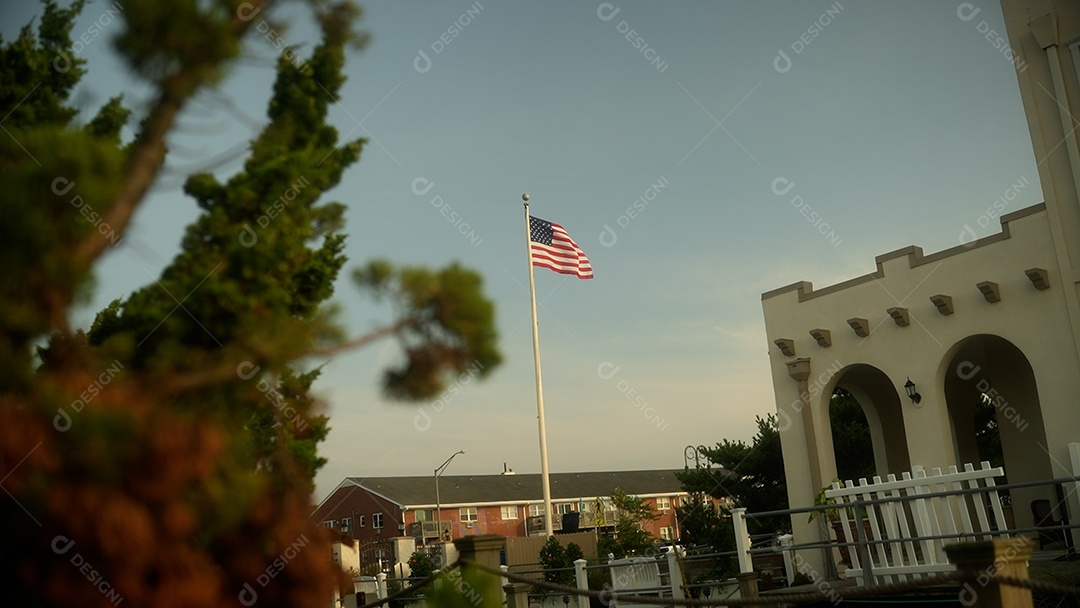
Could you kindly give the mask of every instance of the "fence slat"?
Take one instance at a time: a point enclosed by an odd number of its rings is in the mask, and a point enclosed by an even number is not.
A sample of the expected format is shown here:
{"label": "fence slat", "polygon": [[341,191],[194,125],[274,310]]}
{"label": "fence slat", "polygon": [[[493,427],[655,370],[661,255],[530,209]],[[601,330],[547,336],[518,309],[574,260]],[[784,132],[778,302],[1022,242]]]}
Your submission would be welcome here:
{"label": "fence slat", "polygon": [[[972,464],[966,464],[963,471],[951,465],[946,473],[935,467],[929,475],[923,467],[915,466],[898,480],[895,475],[888,475],[885,482],[877,475],[870,484],[865,479],[836,482],[824,494],[835,502],[841,524],[849,537],[853,526],[863,526],[857,518],[853,521],[848,512],[849,508],[865,509],[872,539],[886,542],[871,544],[865,564],[856,544],[849,546],[851,566],[844,574],[859,577],[860,585],[871,573],[877,582],[899,582],[953,569],[944,553],[945,536],[975,534],[1003,529],[1004,516],[993,478],[1005,473],[1000,467],[992,468],[985,462],[976,470]],[[873,502],[889,498],[902,500],[884,503]],[[912,537],[939,537],[913,541]]]}

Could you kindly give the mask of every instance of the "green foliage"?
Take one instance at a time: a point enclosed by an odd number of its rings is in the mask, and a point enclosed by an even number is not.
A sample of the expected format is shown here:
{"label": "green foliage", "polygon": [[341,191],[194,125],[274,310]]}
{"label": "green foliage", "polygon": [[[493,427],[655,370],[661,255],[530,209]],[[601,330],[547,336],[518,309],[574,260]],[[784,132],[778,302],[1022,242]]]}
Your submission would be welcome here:
{"label": "green foliage", "polygon": [[[736,550],[733,524],[730,517],[723,517],[719,507],[713,503],[712,498],[702,493],[694,493],[684,498],[676,510],[680,531],[680,541],[684,546],[707,547],[710,553],[721,553]],[[713,580],[723,580],[732,576],[738,572],[737,560],[731,559],[715,559],[708,562],[707,568],[696,568],[691,577],[696,581]]]}
{"label": "green foliage", "polygon": [[838,478],[857,480],[861,478],[871,479],[876,473],[873,445],[866,416],[856,399],[848,392],[838,387],[830,399],[829,414]]}
{"label": "green foliage", "polygon": [[613,554],[617,558],[646,553],[655,548],[656,540],[650,533],[641,527],[644,522],[655,520],[659,517],[652,505],[645,503],[643,499],[629,495],[620,488],[616,488],[608,501],[615,506],[616,518],[613,535],[603,536],[598,541],[598,550],[601,555]]}
{"label": "green foliage", "polygon": [[498,576],[464,566],[451,570],[443,575],[435,586],[426,595],[426,605],[442,608],[503,608],[502,595],[500,591],[500,580]]}
{"label": "green foliage", "polygon": [[585,558],[582,549],[578,544],[572,542],[563,547],[555,536],[550,536],[539,551],[539,563],[545,571],[544,576],[546,581],[567,586],[574,586],[576,581],[574,570],[565,570],[573,567],[576,560]]}
{"label": "green foliage", "polygon": [[434,559],[427,553],[423,551],[415,551],[409,558],[408,563],[410,570],[410,578],[417,579],[424,579],[431,575],[434,571],[438,569]]}
{"label": "green foliage", "polygon": [[[974,420],[975,438],[979,459],[990,462],[992,467],[1004,467],[1004,459],[999,428],[997,420],[997,409],[994,405],[992,398],[983,394],[976,404],[973,411]],[[999,483],[1005,484],[1007,480]]]}
{"label": "green foliage", "polygon": [[[743,441],[726,439],[712,448],[704,449],[707,461],[720,467],[692,469],[676,474],[687,492],[704,494],[718,498],[731,498],[737,506],[744,507],[751,513],[787,508],[788,502],[783,458],[776,416],[771,414],[764,418],[756,417],[758,429],[750,444]],[[750,533],[768,533],[789,528],[790,524],[786,517],[747,519]]]}
{"label": "green foliage", "polygon": [[[437,564],[430,554],[420,550],[417,550],[412,553],[407,562],[410,568],[409,580],[405,586],[410,586],[418,583],[424,579],[432,575],[438,568]],[[415,595],[419,597],[425,597],[432,593],[433,587],[430,584],[416,591]]]}
{"label": "green foliage", "polygon": [[358,286],[369,289],[377,298],[390,300],[396,311],[398,334],[406,360],[402,365],[385,373],[383,380],[384,392],[390,397],[400,399],[420,399],[433,397],[443,391],[452,375],[464,373],[484,377],[501,362],[494,329],[494,306],[481,294],[482,280],[479,275],[454,263],[438,271],[413,267],[396,268],[385,260],[376,260],[355,271],[353,277]]}
{"label": "green foliage", "polygon": [[[814,506],[822,506],[837,504],[836,498],[826,497],[826,491],[833,488],[833,483],[842,481],[838,478],[834,478],[832,482],[820,488],[814,499]],[[808,521],[814,521],[820,514],[824,513],[827,521],[832,522],[840,521],[839,508],[827,509],[821,511],[814,511],[809,514]],[[853,513],[849,507],[845,507],[850,517]]]}
{"label": "green foliage", "polygon": [[675,509],[681,533],[680,540],[684,546],[703,546],[711,548],[713,552],[723,552],[735,549],[733,525],[730,517],[721,516],[720,507],[714,504],[712,498],[701,493],[694,493],[682,499],[681,504]]}
{"label": "green foliage", "polygon": [[0,115],[4,116],[5,130],[23,129],[29,126],[50,127],[66,127],[78,111],[65,103],[85,72],[85,60],[72,53],[70,31],[75,20],[86,4],[85,0],[76,0],[67,8],[61,8],[52,0],[42,2],[44,10],[40,18],[36,37],[30,24],[23,26],[17,39],[6,45],[0,36],[0,82],[5,83],[0,89]]}
{"label": "green foliage", "polygon": [[[269,121],[253,140],[243,168],[227,179],[206,173],[189,176],[183,187],[201,213],[185,232],[179,251],[156,280],[105,307],[86,333],[68,327],[72,305],[90,295],[96,262],[109,247],[117,245],[164,164],[166,139],[191,96],[226,73],[248,30],[273,23],[262,1],[130,0],[112,10],[110,36],[129,67],[153,92],[132,140],[121,140],[131,113],[115,95],[80,126],[68,99],[84,73],[84,62],[72,48],[71,28],[84,3],[80,0],[65,9],[47,0],[36,30],[28,24],[14,41],[0,41],[0,110],[6,133],[0,140],[3,263],[0,277],[0,468],[10,500],[0,501],[0,516],[13,523],[0,533],[0,582],[11,602],[21,605],[102,605],[108,599],[76,568],[58,568],[54,540],[66,537],[130,605],[216,606],[236,602],[237,593],[273,567],[274,579],[258,588],[259,606],[321,606],[335,585],[349,583],[329,560],[330,532],[310,521],[312,481],[321,465],[318,448],[330,428],[311,389],[319,374],[307,358],[362,346],[379,337],[397,336],[410,362],[388,382],[388,393],[401,399],[431,396],[455,373],[489,374],[499,362],[492,304],[484,297],[479,276],[454,264],[442,270],[392,269],[362,286],[404,304],[396,322],[365,336],[346,340],[328,303],[345,260],[344,204],[321,199],[360,157],[364,140],[342,141],[326,114],[344,82],[345,47],[358,41],[352,27],[359,10],[349,3],[309,2],[323,35],[303,65],[282,57],[267,110]],[[295,544],[284,569],[274,563]],[[24,526],[28,513],[38,525]]]}

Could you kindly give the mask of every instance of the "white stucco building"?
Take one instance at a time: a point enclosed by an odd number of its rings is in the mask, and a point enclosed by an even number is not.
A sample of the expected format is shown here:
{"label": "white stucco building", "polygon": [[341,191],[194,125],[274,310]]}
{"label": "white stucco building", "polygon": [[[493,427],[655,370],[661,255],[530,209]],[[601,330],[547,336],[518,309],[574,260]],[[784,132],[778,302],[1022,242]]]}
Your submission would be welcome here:
{"label": "white stucco building", "polygon": [[[803,281],[767,292],[762,297],[791,507],[810,506],[818,489],[836,477],[829,418],[830,396],[838,385],[855,395],[866,414],[874,441],[873,459],[878,473],[907,471],[915,464],[928,469],[978,461],[974,438],[973,407],[983,393],[991,398],[997,410],[1006,468],[1010,483],[1068,476],[1079,468],[1080,419],[1080,132],[1080,4],[1072,0],[1001,0],[1018,78],[1045,202],[1001,217],[1001,232],[978,240],[960,226],[957,246],[928,255],[915,246],[877,256],[875,272],[821,289]],[[1050,487],[1013,490],[1016,523],[1030,525],[1029,501],[1040,498],[1056,500]],[[797,537],[817,534],[803,516],[792,517]],[[1069,499],[1069,512],[1080,517],[1080,504],[1074,491]],[[904,388],[909,379],[920,398],[916,404]],[[976,8],[963,2],[957,10],[961,19]]]}

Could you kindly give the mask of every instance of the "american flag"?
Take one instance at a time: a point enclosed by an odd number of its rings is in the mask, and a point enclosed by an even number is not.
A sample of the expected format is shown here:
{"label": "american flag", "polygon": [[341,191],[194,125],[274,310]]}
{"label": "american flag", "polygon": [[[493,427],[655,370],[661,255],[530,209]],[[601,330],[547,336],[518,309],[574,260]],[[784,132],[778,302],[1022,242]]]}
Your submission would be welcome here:
{"label": "american flag", "polygon": [[562,226],[534,217],[530,217],[531,248],[534,266],[550,269],[558,273],[575,275],[581,279],[590,279],[594,277],[591,265],[584,253],[571,238]]}

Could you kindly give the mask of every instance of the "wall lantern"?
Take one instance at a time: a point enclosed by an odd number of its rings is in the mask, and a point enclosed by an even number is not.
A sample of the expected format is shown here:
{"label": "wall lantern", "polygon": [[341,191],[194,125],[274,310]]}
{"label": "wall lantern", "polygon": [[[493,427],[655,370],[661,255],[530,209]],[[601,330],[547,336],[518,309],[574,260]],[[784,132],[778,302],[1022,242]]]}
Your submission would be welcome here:
{"label": "wall lantern", "polygon": [[904,386],[908,397],[910,398],[913,404],[919,404],[921,401],[921,396],[916,390],[916,385],[908,378]]}

